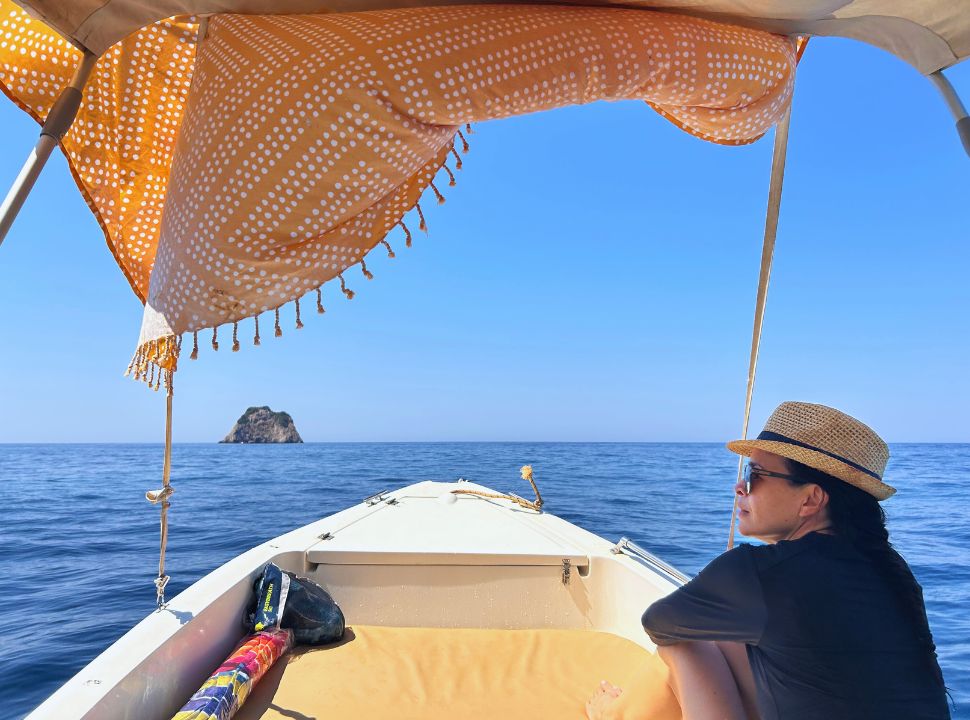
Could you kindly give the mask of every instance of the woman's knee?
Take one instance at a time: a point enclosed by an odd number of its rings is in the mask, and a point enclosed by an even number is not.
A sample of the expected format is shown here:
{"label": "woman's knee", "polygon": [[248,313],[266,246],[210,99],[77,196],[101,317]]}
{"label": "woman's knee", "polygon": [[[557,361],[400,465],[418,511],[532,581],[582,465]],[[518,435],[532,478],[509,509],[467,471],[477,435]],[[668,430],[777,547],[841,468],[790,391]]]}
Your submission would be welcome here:
{"label": "woman's knee", "polygon": [[681,706],[685,718],[730,718],[734,720],[745,720],[745,713],[740,694],[725,657],[715,643],[707,641],[692,641],[657,647],[657,654],[669,669],[668,683]]}
{"label": "woman's knee", "polygon": [[716,649],[715,643],[706,641],[694,641],[692,642],[682,642],[669,645],[657,646],[657,655],[661,658],[665,660],[708,653]]}
{"label": "woman's knee", "polygon": [[669,665],[684,654],[685,650],[685,643],[677,643],[677,644],[658,646],[657,649],[657,654],[665,663]]}

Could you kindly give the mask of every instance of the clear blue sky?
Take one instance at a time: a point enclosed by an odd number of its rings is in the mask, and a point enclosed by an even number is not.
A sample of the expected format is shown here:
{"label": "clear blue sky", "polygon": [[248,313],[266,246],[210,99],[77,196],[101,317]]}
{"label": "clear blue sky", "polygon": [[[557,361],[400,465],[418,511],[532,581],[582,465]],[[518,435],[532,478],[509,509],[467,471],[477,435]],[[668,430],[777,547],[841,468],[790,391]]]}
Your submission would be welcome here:
{"label": "clear blue sky", "polygon": [[[427,202],[430,237],[417,234],[411,251],[393,234],[397,259],[368,259],[375,280],[347,273],[357,298],[347,302],[334,287],[325,289],[326,316],[305,312],[306,329],[296,332],[288,312],[282,340],[265,333],[262,347],[214,353],[205,344],[196,363],[185,359],[176,379],[175,441],[217,441],[247,406],[264,404],[291,412],[306,441],[465,440],[720,441],[737,437],[740,426],[771,149],[771,137],[745,149],[713,146],[680,132],[639,102],[578,107],[479,125],[463,170],[444,207]],[[752,418],[754,433],[776,403],[789,398],[843,407],[892,441],[970,441],[970,281],[970,168],[943,103],[933,86],[909,66],[880,51],[851,41],[818,39],[811,44],[799,70],[781,222]],[[0,442],[161,442],[165,397],[122,377],[138,336],[141,311],[58,153],[0,250]],[[7,187],[36,138],[37,127],[6,100],[0,104],[0,184]],[[949,72],[966,102],[970,103],[970,66]]]}

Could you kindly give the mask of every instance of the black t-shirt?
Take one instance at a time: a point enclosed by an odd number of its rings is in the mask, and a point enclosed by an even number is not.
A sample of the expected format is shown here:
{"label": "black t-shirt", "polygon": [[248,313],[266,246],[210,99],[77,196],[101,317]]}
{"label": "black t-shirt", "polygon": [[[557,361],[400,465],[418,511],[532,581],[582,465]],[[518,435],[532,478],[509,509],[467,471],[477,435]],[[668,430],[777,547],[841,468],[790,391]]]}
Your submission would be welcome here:
{"label": "black t-shirt", "polygon": [[715,559],[695,579],[649,607],[643,617],[644,628],[658,646],[684,641],[729,641],[745,643],[757,687],[757,698],[761,720],[945,720],[950,718],[945,693],[933,674],[939,670],[934,652],[918,639],[913,623],[887,583],[865,557],[840,537],[812,532],[799,539],[763,546],[740,545]]}

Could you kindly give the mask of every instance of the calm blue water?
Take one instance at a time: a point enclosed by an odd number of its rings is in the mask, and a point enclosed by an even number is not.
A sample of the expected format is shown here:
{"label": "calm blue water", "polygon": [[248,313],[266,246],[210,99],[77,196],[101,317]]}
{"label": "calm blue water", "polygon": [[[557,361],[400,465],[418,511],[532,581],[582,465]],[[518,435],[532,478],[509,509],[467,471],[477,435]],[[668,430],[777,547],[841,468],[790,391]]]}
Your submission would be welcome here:
{"label": "calm blue water", "polygon": [[[547,510],[613,541],[625,534],[686,572],[693,574],[724,549],[729,525],[736,458],[717,444],[430,443],[420,444],[176,445],[172,453],[174,495],[167,566],[171,576],[170,597],[240,552],[281,533],[347,507],[376,492],[426,479],[453,480],[459,476],[528,497],[530,489],[517,473],[521,464],[532,463]],[[5,717],[20,718],[154,608],[153,579],[157,571],[158,510],[145,501],[143,491],[160,486],[161,445],[0,445],[0,489],[3,493],[0,556],[4,632],[0,641],[0,703]],[[922,584],[944,674],[958,707],[953,717],[970,720],[970,526],[966,520],[970,499],[970,445],[895,445],[887,478],[901,492],[886,504],[892,538]]]}

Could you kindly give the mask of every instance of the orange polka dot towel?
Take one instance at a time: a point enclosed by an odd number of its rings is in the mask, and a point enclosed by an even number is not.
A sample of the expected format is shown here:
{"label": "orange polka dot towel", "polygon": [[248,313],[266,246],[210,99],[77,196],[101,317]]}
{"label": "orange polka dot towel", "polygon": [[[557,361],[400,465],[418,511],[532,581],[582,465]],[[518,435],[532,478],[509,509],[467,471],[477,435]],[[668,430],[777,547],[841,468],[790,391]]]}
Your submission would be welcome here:
{"label": "orange polka dot towel", "polygon": [[[299,16],[214,15],[203,24],[196,44],[194,23],[174,20],[154,25],[116,47],[100,63],[77,125],[63,141],[74,171],[136,293],[147,302],[133,373],[155,385],[172,377],[186,332],[197,354],[198,330],[213,328],[212,345],[218,347],[217,327],[232,324],[232,349],[239,348],[240,321],[252,318],[248,331],[258,344],[260,314],[270,312],[278,336],[280,308],[293,301],[297,327],[301,326],[299,299],[313,291],[320,311],[320,286],[334,279],[348,298],[354,295],[342,273],[355,265],[369,279],[365,255],[378,245],[410,241],[410,210],[424,229],[425,217],[419,201],[426,189],[443,202],[437,177],[452,182],[464,124],[601,100],[642,99],[683,129],[712,142],[738,145],[756,140],[782,117],[790,101],[795,63],[794,45],[785,37],[689,17],[642,10],[564,6],[478,5]],[[38,116],[51,99],[19,75],[11,83],[11,52],[0,48],[0,77],[8,92]],[[48,70],[43,80],[57,90],[72,66],[62,60],[71,50],[60,44],[55,61],[20,64]]]}
{"label": "orange polka dot towel", "polygon": [[[76,182],[105,233],[109,248],[136,295],[144,302],[158,242],[159,228],[176,137],[183,117],[195,57],[198,23],[182,18],[155,23],[113,46],[100,58],[84,91],[84,100],[74,124],[61,143]],[[9,0],[0,0],[0,89],[38,122],[43,122],[62,88],[69,83],[82,54],[47,26],[28,15]]]}

